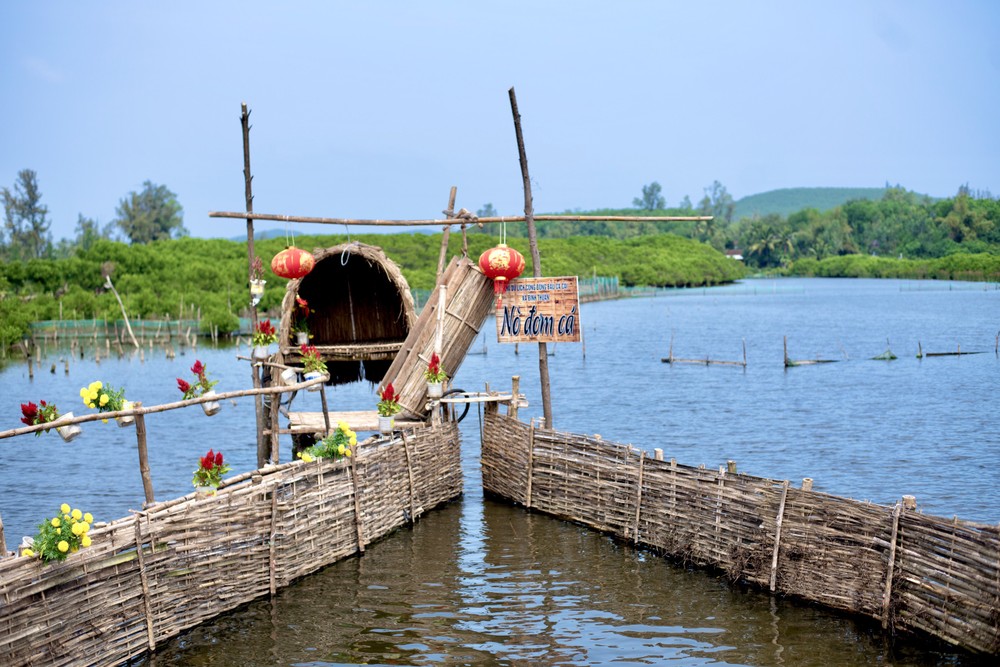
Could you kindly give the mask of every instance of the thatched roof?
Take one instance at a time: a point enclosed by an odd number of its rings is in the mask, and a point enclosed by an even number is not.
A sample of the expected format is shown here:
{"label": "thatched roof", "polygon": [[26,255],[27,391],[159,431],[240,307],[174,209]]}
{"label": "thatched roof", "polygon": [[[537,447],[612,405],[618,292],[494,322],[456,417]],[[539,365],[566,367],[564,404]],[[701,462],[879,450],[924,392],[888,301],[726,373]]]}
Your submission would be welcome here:
{"label": "thatched roof", "polygon": [[279,338],[284,358],[294,361],[299,353],[291,331],[296,294],[307,301],[311,312],[308,318],[311,345],[315,345],[327,362],[333,384],[342,384],[362,379],[375,383],[381,380],[416,320],[415,309],[409,286],[398,266],[387,257],[381,248],[355,242],[313,251],[316,262],[314,269],[304,278],[289,281],[283,301]]}

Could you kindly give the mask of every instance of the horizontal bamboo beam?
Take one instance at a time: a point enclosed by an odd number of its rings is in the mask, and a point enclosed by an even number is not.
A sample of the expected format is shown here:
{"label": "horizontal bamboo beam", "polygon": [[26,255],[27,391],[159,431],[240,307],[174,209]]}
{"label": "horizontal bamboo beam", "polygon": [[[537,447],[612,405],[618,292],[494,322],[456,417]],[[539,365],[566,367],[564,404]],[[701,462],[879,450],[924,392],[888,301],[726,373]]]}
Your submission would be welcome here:
{"label": "horizontal bamboo beam", "polygon": [[[240,212],[225,212],[211,211],[208,215],[212,218],[224,218],[245,220],[251,218],[257,221],[266,220],[270,221],[346,225],[389,226],[447,226],[455,224],[478,223],[483,224],[525,222],[525,216],[459,217],[444,219],[401,220],[383,219],[355,219],[316,217]],[[712,220],[713,216],[611,216],[589,215],[534,215],[535,221],[556,221],[579,222],[595,221],[632,222],[705,221]]]}
{"label": "horizontal bamboo beam", "polygon": [[126,410],[101,412],[75,416],[71,419],[61,417],[55,421],[42,424],[0,431],[0,439],[8,438],[69,425],[85,423],[100,420],[109,420],[119,417],[151,414],[180,409],[199,404],[236,398],[268,394],[277,394],[305,389],[313,385],[322,384],[326,381],[326,376],[293,384],[223,392],[217,392],[215,396],[208,397],[204,396],[149,407],[141,406]]}

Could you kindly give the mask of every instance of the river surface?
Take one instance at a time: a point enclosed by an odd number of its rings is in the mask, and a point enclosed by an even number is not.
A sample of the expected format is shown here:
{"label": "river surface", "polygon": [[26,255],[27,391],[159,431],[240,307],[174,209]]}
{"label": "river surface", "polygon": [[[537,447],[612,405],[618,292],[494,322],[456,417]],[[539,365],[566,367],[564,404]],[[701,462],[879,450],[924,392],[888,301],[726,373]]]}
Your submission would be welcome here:
{"label": "river surface", "polygon": [[[581,308],[584,344],[549,346],[555,428],[594,434],[713,469],[734,459],[742,472],[795,482],[813,477],[815,490],[886,504],[912,494],[923,512],[985,523],[1000,523],[1000,418],[1000,362],[994,350],[1000,323],[1000,292],[994,284],[784,278],[747,281],[719,288],[671,291],[656,297],[586,304]],[[642,665],[987,665],[935,644],[886,638],[874,624],[729,584],[723,576],[686,569],[576,525],[483,499],[479,468],[478,414],[474,407],[463,422],[464,497],[370,547],[363,557],[348,558],[279,592],[185,633],[162,646],[148,665]],[[108,521],[143,503],[133,430],[95,422],[67,446],[54,433],[3,440],[5,462],[0,471],[0,512],[10,547],[65,501]],[[185,377],[197,357],[224,391],[250,386],[250,370],[237,347],[186,349],[170,360],[160,348],[120,357],[89,340],[81,355],[49,348],[31,380],[22,361],[1,368],[0,429],[17,427],[20,401],[45,399],[85,414],[78,390],[95,379],[127,388],[127,395],[150,406],[178,399],[175,377]],[[255,443],[252,399],[239,399],[210,419],[196,409],[147,415],[152,478],[158,500],[190,492],[192,472],[208,447],[223,450],[235,473],[254,467]],[[509,389],[511,375],[518,375],[531,406],[521,411],[525,420],[541,415],[537,345],[498,345],[493,338],[477,342],[453,382],[466,390]],[[358,384],[327,391],[332,409],[370,409],[376,401],[371,386]],[[744,340],[748,367],[664,364],[672,340],[674,357],[742,360]],[[829,359],[838,362],[784,369],[782,340],[786,335],[791,359]],[[916,359],[919,344],[925,352],[974,351],[981,354]],[[299,394],[294,409],[319,409],[318,394]],[[874,361],[888,346],[899,359]],[[282,460],[289,460],[290,443],[282,442]]]}

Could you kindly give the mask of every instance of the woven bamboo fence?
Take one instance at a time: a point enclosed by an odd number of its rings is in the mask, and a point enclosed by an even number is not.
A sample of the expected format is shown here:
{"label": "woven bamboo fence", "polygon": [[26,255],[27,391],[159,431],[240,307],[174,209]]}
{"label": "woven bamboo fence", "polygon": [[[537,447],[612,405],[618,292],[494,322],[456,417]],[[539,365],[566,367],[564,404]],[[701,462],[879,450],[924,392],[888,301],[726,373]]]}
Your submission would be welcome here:
{"label": "woven bamboo fence", "polygon": [[888,507],[791,487],[788,482],[687,466],[650,457],[633,447],[592,437],[539,429],[491,409],[487,409],[483,431],[482,460],[484,490],[530,508],[580,523],[691,564],[724,570],[731,579],[882,621],[884,629],[923,632],[970,651],[1000,654],[1000,527],[929,516],[902,506]]}
{"label": "woven bamboo fence", "polygon": [[226,481],[214,497],[187,496],[158,504],[90,531],[93,543],[62,562],[45,565],[35,558],[13,557],[0,559],[0,664],[9,667],[24,665],[119,665],[151,650],[168,638],[352,554],[462,492],[457,424],[399,432],[391,439],[373,439],[360,444],[355,458],[337,461],[296,462],[259,470]]}

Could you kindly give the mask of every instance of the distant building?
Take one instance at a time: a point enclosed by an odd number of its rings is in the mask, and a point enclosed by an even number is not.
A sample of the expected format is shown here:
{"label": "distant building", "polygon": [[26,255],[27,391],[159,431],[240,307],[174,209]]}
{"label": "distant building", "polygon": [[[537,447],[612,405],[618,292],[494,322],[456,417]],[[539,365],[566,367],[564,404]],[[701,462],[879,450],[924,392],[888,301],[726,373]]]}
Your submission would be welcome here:
{"label": "distant building", "polygon": [[742,250],[738,249],[726,249],[725,252],[726,257],[739,261],[743,260]]}

